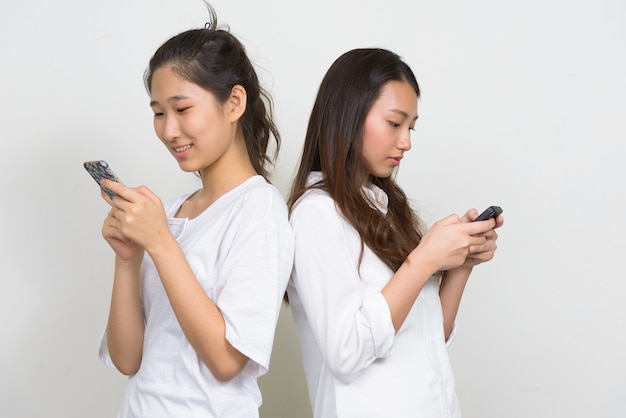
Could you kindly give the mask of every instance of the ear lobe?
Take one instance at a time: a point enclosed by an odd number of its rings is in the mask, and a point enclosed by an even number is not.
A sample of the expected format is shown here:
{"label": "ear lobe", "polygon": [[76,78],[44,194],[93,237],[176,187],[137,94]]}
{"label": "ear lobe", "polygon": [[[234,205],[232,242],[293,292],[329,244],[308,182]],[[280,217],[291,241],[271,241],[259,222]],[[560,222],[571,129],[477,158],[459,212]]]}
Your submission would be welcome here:
{"label": "ear lobe", "polygon": [[229,110],[228,115],[230,122],[235,122],[241,118],[244,113],[246,109],[247,99],[247,93],[244,87],[238,84],[232,87],[230,96],[228,100]]}

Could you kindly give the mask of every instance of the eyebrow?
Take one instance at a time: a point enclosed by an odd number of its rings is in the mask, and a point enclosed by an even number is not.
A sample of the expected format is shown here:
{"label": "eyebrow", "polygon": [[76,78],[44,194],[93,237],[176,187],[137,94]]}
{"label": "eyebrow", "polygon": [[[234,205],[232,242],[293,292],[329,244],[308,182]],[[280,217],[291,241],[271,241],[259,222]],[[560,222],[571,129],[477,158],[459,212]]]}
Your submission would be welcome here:
{"label": "eyebrow", "polygon": [[[395,108],[391,108],[393,109],[389,109],[389,111],[396,113],[407,119],[409,118],[409,116],[405,111]],[[419,116],[417,114],[412,120],[414,121],[418,119]]]}
{"label": "eyebrow", "polygon": [[[175,95],[177,96],[173,96],[167,99],[166,102],[174,102],[187,99],[190,99],[190,97],[182,95]],[[154,100],[150,101],[150,107],[155,107],[153,106],[159,105],[159,102]]]}

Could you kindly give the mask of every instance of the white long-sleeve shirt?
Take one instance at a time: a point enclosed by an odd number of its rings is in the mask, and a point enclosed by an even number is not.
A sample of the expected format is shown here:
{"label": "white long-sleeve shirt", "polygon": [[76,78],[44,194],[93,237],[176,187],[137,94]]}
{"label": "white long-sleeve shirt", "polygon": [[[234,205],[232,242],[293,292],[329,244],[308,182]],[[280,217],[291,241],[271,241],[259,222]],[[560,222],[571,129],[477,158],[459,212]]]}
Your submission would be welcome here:
{"label": "white long-sleeve shirt", "polygon": [[[314,189],[306,192],[292,209],[290,220],[296,239],[294,268],[288,287],[289,300],[301,344],[304,366],[313,413],[315,418],[420,417],[461,417],[443,329],[443,318],[439,294],[439,280],[434,276],[426,283],[399,331],[395,334],[390,311],[381,291],[394,273],[366,245],[360,266],[361,241],[357,231],[340,215],[331,197],[324,191]],[[365,191],[373,205],[386,214],[387,195],[377,187],[371,184]],[[310,173],[309,184],[321,181],[321,173]]]}

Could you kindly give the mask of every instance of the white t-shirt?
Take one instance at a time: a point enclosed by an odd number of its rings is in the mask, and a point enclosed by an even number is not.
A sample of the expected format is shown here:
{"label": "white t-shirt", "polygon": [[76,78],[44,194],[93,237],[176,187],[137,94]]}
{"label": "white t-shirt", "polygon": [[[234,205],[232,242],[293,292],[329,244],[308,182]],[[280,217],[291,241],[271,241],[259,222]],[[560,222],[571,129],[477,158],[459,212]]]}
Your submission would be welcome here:
{"label": "white t-shirt", "polygon": [[[433,276],[424,286],[399,332],[395,336],[389,308],[381,292],[394,273],[366,245],[362,262],[359,267],[360,241],[358,233],[339,213],[332,198],[324,191],[314,189],[306,192],[292,209],[290,220],[295,236],[296,246],[294,268],[288,287],[289,300],[301,344],[310,400],[315,418],[448,417],[461,417],[454,387],[454,380],[444,338],[442,310],[438,292],[439,280]],[[365,191],[373,206],[386,213],[387,195],[378,187],[371,185]],[[321,181],[321,174],[316,172],[309,175],[309,184]]]}
{"label": "white t-shirt", "polygon": [[[288,223],[286,205],[280,193],[260,176],[255,176],[223,195],[197,217],[191,220],[173,217],[189,194],[180,197],[166,206],[170,229],[176,238],[200,284],[222,313],[226,326],[226,337],[230,344],[250,359],[240,374],[228,382],[220,382],[215,379],[185,337],[172,309],[152,259],[146,253],[141,270],[141,295],[146,323],[142,361],[139,371],[129,378],[125,395],[118,417],[208,417],[257,417],[262,398],[256,380],[268,370],[275,329],[284,292],[292,266],[294,246],[292,232]],[[100,350],[101,359],[112,366],[104,334]]]}

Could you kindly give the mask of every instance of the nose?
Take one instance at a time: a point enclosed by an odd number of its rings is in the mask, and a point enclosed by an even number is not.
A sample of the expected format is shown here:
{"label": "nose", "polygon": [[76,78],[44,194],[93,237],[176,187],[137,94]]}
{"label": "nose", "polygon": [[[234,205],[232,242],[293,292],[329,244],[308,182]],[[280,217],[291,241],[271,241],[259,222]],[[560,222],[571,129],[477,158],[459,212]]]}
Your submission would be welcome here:
{"label": "nose", "polygon": [[411,139],[410,132],[411,131],[407,130],[401,134],[401,136],[396,144],[398,149],[403,151],[406,152],[410,150],[411,148]]}
{"label": "nose", "polygon": [[161,137],[165,140],[170,142],[176,140],[180,135],[180,131],[179,127],[178,122],[174,116],[165,115],[161,121],[161,126],[156,128],[161,130]]}

